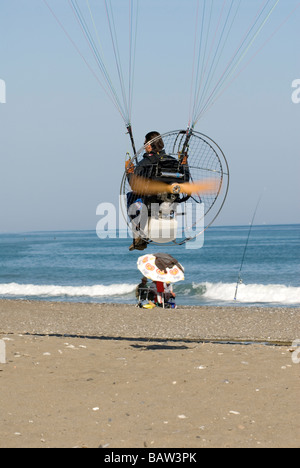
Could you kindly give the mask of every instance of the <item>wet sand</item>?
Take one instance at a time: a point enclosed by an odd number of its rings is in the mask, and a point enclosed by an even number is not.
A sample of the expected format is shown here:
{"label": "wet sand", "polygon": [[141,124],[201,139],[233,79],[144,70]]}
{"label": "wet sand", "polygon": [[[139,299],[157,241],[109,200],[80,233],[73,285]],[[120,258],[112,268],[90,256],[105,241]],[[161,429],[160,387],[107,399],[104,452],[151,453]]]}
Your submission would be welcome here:
{"label": "wet sand", "polygon": [[300,309],[232,308],[197,307],[174,310],[141,310],[129,305],[70,304],[22,301],[0,301],[0,337],[6,344],[6,364],[0,364],[0,447],[70,447],[145,448],[258,447],[300,447],[299,391],[300,387],[300,364],[293,364],[291,343],[300,336]]}
{"label": "wet sand", "polygon": [[19,333],[69,335],[92,337],[98,337],[135,339],[139,338],[148,339],[194,340],[199,341],[203,340],[261,342],[290,344],[295,338],[300,337],[300,308],[295,308],[215,307],[182,307],[175,310],[156,308],[151,310],[139,309],[132,305],[110,304],[56,303],[32,301],[0,301],[0,331],[7,333]]}

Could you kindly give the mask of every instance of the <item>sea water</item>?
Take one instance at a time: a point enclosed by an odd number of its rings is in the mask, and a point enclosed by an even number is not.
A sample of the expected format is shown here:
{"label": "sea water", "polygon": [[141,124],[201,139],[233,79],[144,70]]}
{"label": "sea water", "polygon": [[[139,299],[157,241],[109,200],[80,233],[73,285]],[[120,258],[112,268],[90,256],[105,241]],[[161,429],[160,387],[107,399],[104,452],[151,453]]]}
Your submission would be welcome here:
{"label": "sea water", "polygon": [[0,234],[0,299],[22,299],[79,302],[96,302],[135,303],[135,288],[142,278],[136,266],[138,257],[146,253],[166,252],[177,258],[185,268],[185,281],[174,286],[178,305],[235,305],[233,304],[295,307],[300,305],[300,225],[282,225],[278,226],[253,226],[242,271],[242,283],[238,287],[237,301],[234,301],[236,284],[250,226],[236,227],[214,227],[206,230],[203,249],[190,250],[182,246],[153,246],[142,252],[128,252],[131,239],[99,239],[94,231],[59,232],[43,232],[8,234]]}

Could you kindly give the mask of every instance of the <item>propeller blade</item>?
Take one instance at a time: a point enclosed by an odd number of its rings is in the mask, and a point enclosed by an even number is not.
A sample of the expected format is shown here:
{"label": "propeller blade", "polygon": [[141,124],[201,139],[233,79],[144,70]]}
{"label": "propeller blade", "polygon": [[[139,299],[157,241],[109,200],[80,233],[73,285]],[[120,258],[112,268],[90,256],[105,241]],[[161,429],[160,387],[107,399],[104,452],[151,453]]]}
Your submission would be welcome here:
{"label": "propeller blade", "polygon": [[207,193],[217,193],[219,189],[219,185],[217,181],[213,180],[199,181],[192,183],[181,183],[167,184],[162,182],[156,181],[133,175],[130,180],[130,184],[133,191],[138,194],[143,195],[153,195],[161,193],[167,193],[178,194],[183,193],[189,195],[200,193],[202,194]]}
{"label": "propeller blade", "polygon": [[173,193],[172,190],[172,186],[164,183],[162,182],[155,181],[141,177],[133,175],[130,180],[130,185],[131,187],[134,192],[141,195],[145,194],[150,195],[161,193]]}
{"label": "propeller blade", "polygon": [[219,189],[219,184],[216,180],[210,179],[211,180],[201,181],[197,181],[193,183],[186,183],[180,184],[180,193],[184,193],[188,195],[199,194],[197,193],[204,194],[213,193],[217,193]]}

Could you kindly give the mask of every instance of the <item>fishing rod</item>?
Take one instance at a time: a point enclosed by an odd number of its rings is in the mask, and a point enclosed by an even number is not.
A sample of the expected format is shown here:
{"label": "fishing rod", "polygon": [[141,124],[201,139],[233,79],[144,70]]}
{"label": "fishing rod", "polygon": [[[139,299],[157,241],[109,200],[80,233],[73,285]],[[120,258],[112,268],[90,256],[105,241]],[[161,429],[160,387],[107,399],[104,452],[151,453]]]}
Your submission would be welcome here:
{"label": "fishing rod", "polygon": [[242,279],[241,274],[246,255],[247,250],[251,233],[254,222],[258,208],[260,204],[262,197],[262,195],[260,195],[258,202],[255,209],[254,213],[249,230],[247,239],[244,250],[241,264],[238,276],[236,287],[234,300],[236,301],[237,299],[238,288],[241,283],[243,282]]}

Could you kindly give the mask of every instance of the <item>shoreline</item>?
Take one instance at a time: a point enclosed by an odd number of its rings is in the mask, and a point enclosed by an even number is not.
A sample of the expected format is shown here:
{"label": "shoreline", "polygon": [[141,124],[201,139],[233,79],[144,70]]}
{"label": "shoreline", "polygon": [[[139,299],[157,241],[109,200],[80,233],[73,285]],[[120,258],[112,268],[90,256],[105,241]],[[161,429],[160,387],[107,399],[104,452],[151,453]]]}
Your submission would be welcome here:
{"label": "shoreline", "polygon": [[289,345],[300,336],[300,308],[268,307],[243,307],[183,306],[175,310],[157,308],[150,310],[141,309],[127,304],[48,302],[44,301],[0,300],[0,333],[15,333],[49,335],[134,339],[175,340],[207,342],[244,342],[283,344]]}

